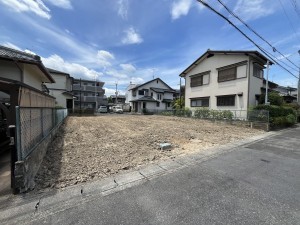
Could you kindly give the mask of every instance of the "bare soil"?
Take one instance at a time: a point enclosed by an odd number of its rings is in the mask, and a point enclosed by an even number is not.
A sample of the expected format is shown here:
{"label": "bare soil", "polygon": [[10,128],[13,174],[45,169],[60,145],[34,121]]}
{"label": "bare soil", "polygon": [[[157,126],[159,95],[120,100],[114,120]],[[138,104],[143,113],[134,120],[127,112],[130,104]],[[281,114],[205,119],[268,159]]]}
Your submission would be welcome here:
{"label": "bare soil", "polygon": [[[180,155],[189,154],[196,151],[209,151],[209,148],[221,145],[253,136],[263,133],[263,131],[242,127],[189,118],[172,117],[151,115],[153,116],[133,115],[113,115],[109,114],[95,117],[68,117],[48,150],[39,172],[36,178],[36,190],[52,188],[62,188],[95,179],[99,179],[152,162],[162,159],[176,157]],[[159,149],[159,143],[167,142],[172,144],[172,148],[168,151]]]}

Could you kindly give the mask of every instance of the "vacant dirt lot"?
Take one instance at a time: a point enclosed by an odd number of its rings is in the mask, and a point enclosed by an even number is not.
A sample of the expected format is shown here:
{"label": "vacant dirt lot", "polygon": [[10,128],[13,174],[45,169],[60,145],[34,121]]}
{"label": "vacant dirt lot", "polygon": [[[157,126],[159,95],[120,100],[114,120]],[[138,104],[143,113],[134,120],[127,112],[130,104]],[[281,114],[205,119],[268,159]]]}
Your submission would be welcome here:
{"label": "vacant dirt lot", "polygon": [[[208,151],[210,147],[221,145],[260,134],[264,131],[253,130],[246,128],[223,124],[219,124],[208,121],[185,118],[158,116],[126,115],[104,115],[96,117],[69,117],[61,128],[61,130],[48,150],[47,155],[43,162],[36,180],[38,190],[46,188],[61,188],[97,178],[101,178],[151,162],[164,158],[175,157],[179,155],[186,154],[199,150]],[[161,142],[168,142],[172,144],[173,148],[168,151],[161,151],[158,147]]]}

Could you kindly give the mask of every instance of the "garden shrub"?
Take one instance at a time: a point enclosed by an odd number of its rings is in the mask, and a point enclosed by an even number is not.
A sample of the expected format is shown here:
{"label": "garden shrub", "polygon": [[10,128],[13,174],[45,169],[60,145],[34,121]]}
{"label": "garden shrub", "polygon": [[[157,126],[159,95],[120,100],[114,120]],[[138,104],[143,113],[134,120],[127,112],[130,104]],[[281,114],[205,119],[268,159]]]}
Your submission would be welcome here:
{"label": "garden shrub", "polygon": [[[279,93],[273,91],[273,92],[268,93],[268,102],[270,102],[270,105],[275,105],[280,106],[282,105],[284,101],[282,96],[279,95]],[[265,94],[261,94],[259,100],[259,104],[264,104],[265,102]]]}
{"label": "garden shrub", "polygon": [[290,114],[286,116],[286,123],[291,126],[292,125],[294,125],[297,121],[297,119],[295,115],[291,114]]}
{"label": "garden shrub", "polygon": [[159,114],[166,116],[173,116],[173,111],[163,111]]}
{"label": "garden shrub", "polygon": [[228,120],[232,120],[233,118],[233,113],[229,110],[224,110],[223,113],[223,118]]}
{"label": "garden shrub", "polygon": [[207,108],[199,108],[195,110],[194,115],[196,118],[197,118],[203,119],[210,118],[210,110]]}
{"label": "garden shrub", "polygon": [[254,109],[259,110],[268,110],[269,112],[269,119],[271,127],[275,128],[279,127],[290,126],[296,123],[297,119],[297,112],[291,107],[284,106],[266,105],[259,105],[254,108]]}

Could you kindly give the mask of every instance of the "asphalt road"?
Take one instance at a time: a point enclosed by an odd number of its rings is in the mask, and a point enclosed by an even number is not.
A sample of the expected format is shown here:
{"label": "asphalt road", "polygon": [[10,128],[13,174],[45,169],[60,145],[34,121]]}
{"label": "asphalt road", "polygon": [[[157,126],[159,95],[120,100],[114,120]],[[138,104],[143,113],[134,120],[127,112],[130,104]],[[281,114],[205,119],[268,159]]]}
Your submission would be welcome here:
{"label": "asphalt road", "polygon": [[300,224],[300,127],[279,132],[274,135],[261,140],[237,147],[231,151],[225,152],[209,159],[184,167],[122,190],[102,195],[93,194],[84,200],[77,197],[68,203],[60,203],[52,209],[46,210],[28,216],[23,216],[24,220],[7,220],[6,224],[33,224],[131,224],[162,224],[166,225],[189,224],[283,224]]}

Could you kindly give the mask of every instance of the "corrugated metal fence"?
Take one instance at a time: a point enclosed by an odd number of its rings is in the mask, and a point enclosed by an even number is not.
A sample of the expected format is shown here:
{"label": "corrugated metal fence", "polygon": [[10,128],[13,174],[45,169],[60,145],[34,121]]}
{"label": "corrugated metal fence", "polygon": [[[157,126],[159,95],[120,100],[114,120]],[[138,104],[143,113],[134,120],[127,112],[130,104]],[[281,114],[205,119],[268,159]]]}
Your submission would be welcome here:
{"label": "corrugated metal fence", "polygon": [[45,108],[40,108],[22,107],[16,106],[16,118],[17,148],[18,160],[20,161],[25,159],[46,136],[50,133],[52,129],[59,125],[68,115],[67,109]]}

